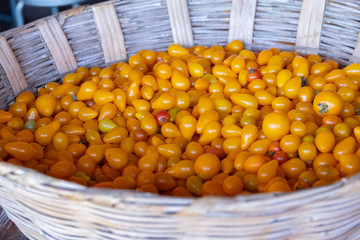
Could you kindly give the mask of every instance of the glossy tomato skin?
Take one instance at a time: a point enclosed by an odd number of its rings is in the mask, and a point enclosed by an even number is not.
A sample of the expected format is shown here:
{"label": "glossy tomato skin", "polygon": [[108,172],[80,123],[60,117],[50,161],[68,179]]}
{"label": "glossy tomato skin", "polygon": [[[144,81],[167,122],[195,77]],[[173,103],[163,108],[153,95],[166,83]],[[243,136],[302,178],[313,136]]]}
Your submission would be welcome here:
{"label": "glossy tomato skin", "polygon": [[360,172],[360,62],[342,69],[332,60],[323,61],[320,56],[313,54],[304,57],[274,48],[264,50],[258,53],[243,49],[242,41],[235,40],[225,47],[219,46],[206,47],[202,46],[187,48],[174,44],[164,51],[141,50],[126,62],[115,63],[103,69],[96,67],[89,69],[82,67],[64,77],[63,83],[51,82],[38,89],[37,96],[29,92],[21,93],[7,110],[0,110],[0,162],[7,162],[34,169],[51,176],[73,181],[86,186],[126,189],[184,197],[212,195],[233,196],[240,194],[293,191],[325,185]]}
{"label": "glossy tomato skin", "polygon": [[163,110],[162,110],[158,112],[157,112],[155,116],[155,118],[159,126],[161,126],[165,123],[170,121],[170,115],[167,111]]}
{"label": "glossy tomato skin", "polygon": [[252,68],[250,68],[246,78],[247,78],[247,81],[250,82],[251,82],[256,79],[261,79],[262,77],[261,72],[259,70]]}
{"label": "glossy tomato skin", "polygon": [[335,92],[330,90],[326,90],[326,91],[319,92],[314,99],[313,104],[313,108],[316,113],[320,116],[331,115],[339,115],[342,111],[344,103],[340,96]]}
{"label": "glossy tomato skin", "polygon": [[135,131],[134,129],[132,133],[133,137],[133,138],[136,142],[141,141],[146,141],[148,137],[147,133],[144,130],[140,129],[135,129]]}
{"label": "glossy tomato skin", "polygon": [[263,131],[267,138],[271,140],[275,141],[279,140],[289,132],[290,128],[290,120],[283,114],[274,112],[267,115],[264,120],[262,126]]}
{"label": "glossy tomato skin", "polygon": [[221,151],[223,150],[216,147],[209,147],[208,149],[207,147],[206,153],[210,153],[215,155],[220,159],[224,158],[224,156],[225,156],[223,151]]}
{"label": "glossy tomato skin", "polygon": [[276,151],[272,157],[273,159],[278,161],[279,165],[283,164],[284,163],[288,160],[288,154],[282,151]]}
{"label": "glossy tomato skin", "polygon": [[270,155],[274,155],[276,152],[281,150],[280,147],[280,142],[278,141],[272,141],[269,146],[268,150],[270,154]]}

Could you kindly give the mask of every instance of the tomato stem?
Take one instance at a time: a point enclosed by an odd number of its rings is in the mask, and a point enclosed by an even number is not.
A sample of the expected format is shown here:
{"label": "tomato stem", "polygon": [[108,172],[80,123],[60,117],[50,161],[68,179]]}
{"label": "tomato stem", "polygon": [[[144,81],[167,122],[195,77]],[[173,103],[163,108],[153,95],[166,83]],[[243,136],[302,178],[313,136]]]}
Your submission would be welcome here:
{"label": "tomato stem", "polygon": [[325,103],[319,103],[318,105],[320,108],[319,114],[326,113],[328,113],[328,110],[329,106]]}
{"label": "tomato stem", "polygon": [[302,83],[302,87],[307,86],[307,79],[306,78],[302,76],[301,79]]}
{"label": "tomato stem", "polygon": [[254,72],[254,68],[249,68],[249,74],[253,74]]}
{"label": "tomato stem", "polygon": [[71,96],[73,100],[74,101],[78,101],[77,96],[76,98],[76,94],[75,94],[71,95]]}
{"label": "tomato stem", "polygon": [[297,185],[296,188],[296,190],[301,190],[306,189],[301,185]]}

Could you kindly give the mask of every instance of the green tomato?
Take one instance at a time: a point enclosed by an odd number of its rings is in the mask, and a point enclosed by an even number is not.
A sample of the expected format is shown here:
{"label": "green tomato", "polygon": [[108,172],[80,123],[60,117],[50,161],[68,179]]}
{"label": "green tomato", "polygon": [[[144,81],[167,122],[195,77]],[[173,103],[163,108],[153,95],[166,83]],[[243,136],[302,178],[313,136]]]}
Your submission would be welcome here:
{"label": "green tomato", "polygon": [[114,128],[118,126],[117,124],[110,119],[105,118],[105,119],[100,120],[99,123],[99,130],[103,133],[107,133]]}
{"label": "green tomato", "polygon": [[170,116],[170,122],[174,122],[175,120],[175,118],[177,114],[180,110],[180,109],[175,107],[170,109],[169,108],[168,112]]}
{"label": "green tomato", "polygon": [[24,128],[26,129],[30,129],[35,130],[36,128],[36,122],[33,120],[29,120],[27,121],[26,122]]}

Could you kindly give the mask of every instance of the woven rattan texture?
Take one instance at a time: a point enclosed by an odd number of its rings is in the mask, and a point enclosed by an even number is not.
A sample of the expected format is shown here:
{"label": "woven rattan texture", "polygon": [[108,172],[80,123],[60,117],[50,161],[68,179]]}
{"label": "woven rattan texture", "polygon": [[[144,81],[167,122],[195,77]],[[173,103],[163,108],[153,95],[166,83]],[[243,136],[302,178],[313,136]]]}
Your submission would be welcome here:
{"label": "woven rattan texture", "polygon": [[101,45],[100,41],[96,27],[95,20],[92,13],[89,11],[81,13],[83,14],[76,15],[70,18],[66,19],[66,24],[64,24],[63,29],[64,32],[67,37],[74,54],[79,66],[84,66],[88,67],[91,66],[91,62],[98,63],[103,61],[103,57],[101,49]]}
{"label": "woven rattan texture", "polygon": [[[0,203],[9,216],[30,239],[134,239],[328,239],[358,239],[360,232],[360,175],[345,179],[329,186],[287,194],[263,194],[230,198],[205,197],[197,199],[160,196],[129,191],[111,191],[85,188],[75,184],[54,179],[35,172],[5,163],[0,163]],[[360,26],[360,6],[358,0],[342,1],[338,0],[329,0],[324,4],[324,16],[319,16],[320,36],[316,35],[315,28],[307,28],[314,32],[303,33],[298,31],[300,15],[308,10],[301,0],[251,0],[251,4],[256,4],[251,41],[245,47],[255,49],[261,49],[265,47],[275,47],[303,52],[319,53],[326,58],[334,59],[343,64],[360,61],[360,42],[359,38]],[[115,0],[107,3],[105,9],[115,11],[125,43],[127,57],[142,49],[165,50],[174,40],[173,33],[178,31],[172,29],[168,6],[173,6],[174,1],[185,1],[187,0]],[[34,89],[48,82],[62,79],[51,52],[38,27],[46,18],[0,34],[6,39],[17,59],[28,85],[24,90]],[[93,6],[81,6],[55,16],[72,51],[78,66],[104,66],[108,64],[104,56],[103,41],[110,39],[108,33],[101,35],[93,11]],[[188,0],[187,5],[193,34],[186,39],[193,39],[195,45],[225,45],[229,40],[229,30],[232,5],[236,4],[238,10],[249,0]],[[19,92],[12,89],[13,79],[9,79],[1,63],[4,59],[0,57],[0,108],[6,108],[8,104]],[[318,45],[319,49],[311,49],[306,45],[299,45],[298,36],[308,36],[320,40],[313,45]],[[183,16],[187,11],[175,12],[172,8],[172,17]],[[236,29],[241,29],[242,23],[232,22]],[[182,19],[173,19],[178,22]]]}
{"label": "woven rattan texture", "polygon": [[[323,26],[322,35],[320,39],[320,53],[325,54],[329,56],[332,55],[336,60],[340,61],[345,64],[348,59],[343,53],[352,55],[359,35],[360,29],[359,17],[360,13],[360,9],[357,1],[351,1],[344,4],[344,1],[339,1],[329,1],[326,7]],[[344,12],[346,12],[346,16],[344,16]],[[346,61],[340,60],[342,59]]]}
{"label": "woven rattan texture", "polygon": [[225,45],[228,40],[229,19],[230,17],[231,1],[227,0],[205,1],[207,0],[188,0],[189,5],[190,15],[195,45]]}
{"label": "woven rattan texture", "polygon": [[28,83],[30,83],[36,87],[41,85],[44,79],[53,79],[57,77],[58,73],[55,66],[52,61],[51,56],[48,49],[43,40],[37,27],[35,26],[30,26],[26,32],[19,35],[9,37],[8,42],[18,59]]}
{"label": "woven rattan texture", "polygon": [[0,93],[1,99],[3,103],[4,106],[6,102],[13,98],[13,93],[12,95],[11,87],[4,70],[2,66],[0,64]]}
{"label": "woven rattan texture", "polygon": [[[283,44],[294,45],[296,41],[296,36],[298,24],[298,21],[302,4],[302,1],[298,0],[292,1],[274,1],[258,0],[257,5],[255,19],[253,40],[254,44],[262,44],[267,43],[276,45]],[[275,15],[274,9],[276,9],[276,13]]]}
{"label": "woven rattan texture", "polygon": [[146,49],[165,50],[173,41],[171,30],[169,17],[167,9],[166,1],[160,1],[156,0],[154,1],[141,1],[141,5],[138,1],[128,1],[115,3],[115,7],[120,10],[118,13],[119,20],[121,25],[125,40],[128,56],[130,56],[142,49]]}
{"label": "woven rattan texture", "polygon": [[177,198],[137,193],[129,191],[103,191],[95,189],[88,189],[72,183],[52,179],[42,175],[33,175],[32,170],[18,168],[1,162],[0,167],[0,180],[3,186],[0,187],[1,203],[9,215],[24,233],[31,236],[37,229],[42,235],[33,235],[33,239],[127,239],[131,238],[166,239],[191,239],[195,238],[206,239],[216,238],[221,239],[275,239],[356,239],[360,226],[360,207],[359,203],[360,193],[357,189],[360,183],[360,177],[356,176],[349,180],[345,179],[329,186],[299,192],[295,194],[266,194],[232,198],[202,198],[198,199],[184,198]]}

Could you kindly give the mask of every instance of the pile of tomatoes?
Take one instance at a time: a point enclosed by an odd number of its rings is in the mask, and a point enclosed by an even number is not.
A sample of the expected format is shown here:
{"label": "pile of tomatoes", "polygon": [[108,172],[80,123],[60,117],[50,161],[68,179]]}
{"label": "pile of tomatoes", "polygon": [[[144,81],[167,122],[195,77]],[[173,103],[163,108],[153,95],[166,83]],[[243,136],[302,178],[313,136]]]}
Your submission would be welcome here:
{"label": "pile of tomatoes", "polygon": [[258,53],[243,49],[242,41],[234,41],[225,46],[201,46],[185,48],[173,43],[166,52],[143,50],[130,57],[128,61],[114,64],[106,68],[93,67],[89,69],[81,67],[74,73],[67,74],[61,83],[51,82],[38,89],[36,96],[30,92],[22,92],[6,111],[0,109],[0,160],[30,168],[54,177],[71,181],[87,186],[135,190],[176,196],[233,195],[260,192],[285,192],[326,185],[360,172],[360,64],[356,63],[339,70],[339,64],[332,60],[323,61],[318,55],[300,56],[294,52],[282,51],[276,48],[267,49]]}

